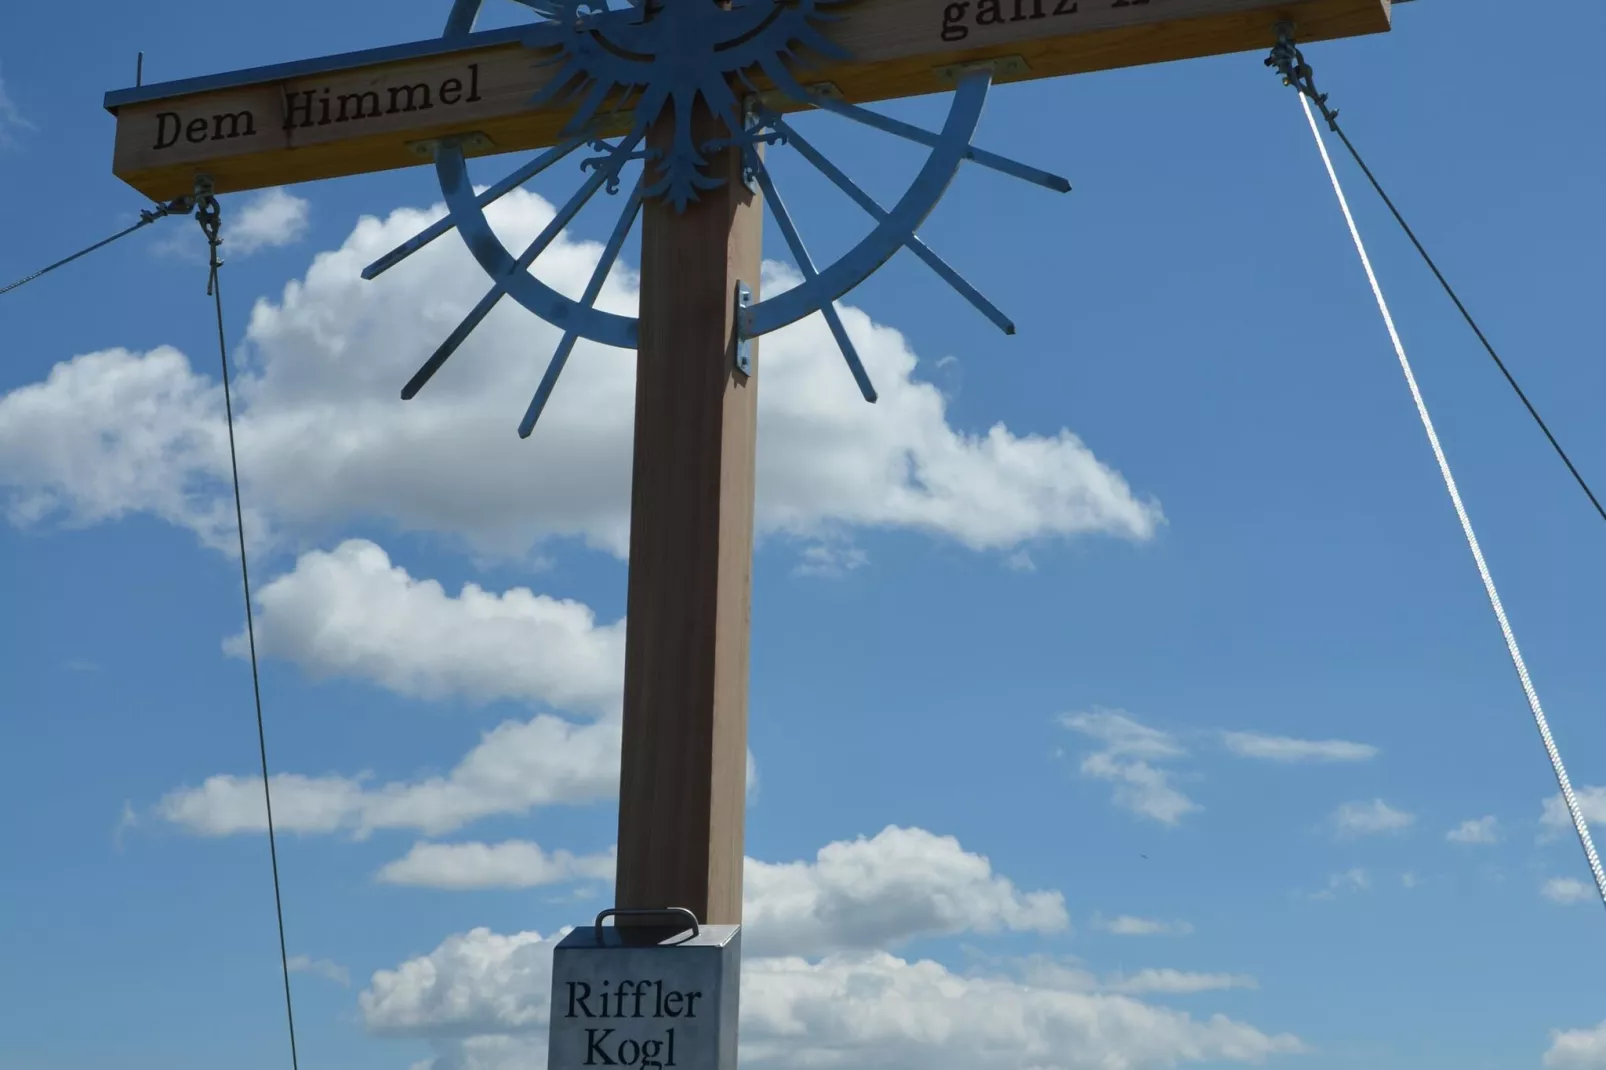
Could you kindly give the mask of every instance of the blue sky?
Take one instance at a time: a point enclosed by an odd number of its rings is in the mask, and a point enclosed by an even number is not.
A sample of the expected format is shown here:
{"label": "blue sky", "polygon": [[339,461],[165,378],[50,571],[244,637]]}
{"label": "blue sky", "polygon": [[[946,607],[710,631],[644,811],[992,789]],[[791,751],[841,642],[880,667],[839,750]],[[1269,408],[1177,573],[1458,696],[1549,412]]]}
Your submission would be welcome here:
{"label": "blue sky", "polygon": [[[1419,1070],[1606,1067],[1605,930],[1597,907],[1551,882],[1588,880],[1576,843],[1541,820],[1555,787],[1295,98],[1251,54],[996,90],[978,140],[1071,178],[1064,197],[967,170],[922,234],[1020,324],[1008,340],[903,256],[854,294],[847,317],[884,398],[865,408],[818,321],[764,341],[750,740],[758,776],[749,814],[747,1062],[792,1066],[826,1051],[868,1066],[1271,1066]],[[254,522],[267,725],[285,831],[280,845],[302,1064],[364,1070],[540,1066],[547,941],[605,904],[614,824],[609,762],[623,626],[629,355],[582,346],[531,442],[512,433],[554,334],[521,310],[499,310],[423,399],[403,406],[395,391],[483,286],[455,240],[371,285],[354,276],[439,200],[431,174],[412,170],[225,198],[229,337],[240,361],[241,461]],[[0,373],[0,651],[1,965],[0,1066],[19,1070],[287,1066],[247,664],[232,652],[243,621],[220,458],[221,406],[199,234],[172,220],[5,298]],[[1606,483],[1596,293],[1606,221],[1591,72],[1555,59],[1558,30],[1583,43],[1606,33],[1600,5],[1560,0],[1540,22],[1486,0],[1401,6],[1393,36],[1310,47],[1321,86],[1584,470]],[[125,224],[143,202],[109,175],[112,125],[99,96],[131,81],[137,48],[153,81],[433,35],[446,5],[282,2],[270,14],[160,2],[86,5],[78,27],[41,5],[0,15],[0,276],[10,279]],[[1352,168],[1342,173],[1575,780],[1606,820],[1601,526]],[[856,241],[865,221],[777,151],[777,175],[819,260]],[[883,199],[897,192],[919,158],[823,118],[809,131]],[[511,236],[538,228],[574,177],[539,181],[495,218]],[[609,219],[597,210],[555,254],[554,279],[582,281]],[[920,99],[887,110],[934,123],[943,102]],[[887,931],[865,934],[839,919],[874,914]],[[857,1017],[834,995],[869,992]]]}

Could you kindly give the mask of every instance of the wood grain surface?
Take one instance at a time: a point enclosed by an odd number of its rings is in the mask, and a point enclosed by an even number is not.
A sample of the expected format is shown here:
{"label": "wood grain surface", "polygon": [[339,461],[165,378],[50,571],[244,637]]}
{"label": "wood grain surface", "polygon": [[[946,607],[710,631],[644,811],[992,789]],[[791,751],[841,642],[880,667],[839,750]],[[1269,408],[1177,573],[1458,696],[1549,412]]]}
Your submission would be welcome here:
{"label": "wood grain surface", "polygon": [[[528,106],[552,70],[521,45],[502,45],[129,104],[118,108],[113,173],[152,199],[165,200],[191,192],[197,172],[209,174],[221,193],[418,165],[428,161],[427,141],[475,132],[487,138],[490,153],[540,148],[554,143],[568,113]],[[1018,56],[1025,68],[1010,78],[1044,78],[1272,47],[1277,22],[1292,22],[1301,43],[1381,32],[1391,28],[1390,0],[856,0],[826,32],[854,58],[849,63],[817,63],[797,73],[806,83],[829,83],[849,101],[859,103],[937,92],[947,87],[941,70],[955,64]]]}
{"label": "wood grain surface", "polygon": [[[735,370],[735,297],[738,280],[758,294],[763,213],[761,202],[741,180],[739,152],[727,150],[713,157],[716,172],[729,180],[680,213],[658,201],[644,207],[629,568],[616,906],[632,908],[687,907],[705,924],[741,923],[747,739],[748,666],[758,372],[757,345],[752,344],[752,375]],[[706,111],[696,121],[710,139],[717,130]]]}

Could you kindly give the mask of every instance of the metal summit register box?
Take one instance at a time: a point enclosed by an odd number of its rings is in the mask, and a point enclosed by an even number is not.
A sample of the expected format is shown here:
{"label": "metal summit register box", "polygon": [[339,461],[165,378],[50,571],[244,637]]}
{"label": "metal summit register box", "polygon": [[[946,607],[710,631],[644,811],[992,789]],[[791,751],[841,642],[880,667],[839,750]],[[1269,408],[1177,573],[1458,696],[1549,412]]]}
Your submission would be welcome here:
{"label": "metal summit register box", "polygon": [[[593,926],[574,929],[554,948],[548,1070],[581,1070],[612,1067],[664,1070],[736,1070],[737,1016],[740,974],[740,926],[698,924],[691,911],[677,908],[662,910],[607,910],[598,915]],[[609,916],[627,920],[625,925],[603,926]]]}

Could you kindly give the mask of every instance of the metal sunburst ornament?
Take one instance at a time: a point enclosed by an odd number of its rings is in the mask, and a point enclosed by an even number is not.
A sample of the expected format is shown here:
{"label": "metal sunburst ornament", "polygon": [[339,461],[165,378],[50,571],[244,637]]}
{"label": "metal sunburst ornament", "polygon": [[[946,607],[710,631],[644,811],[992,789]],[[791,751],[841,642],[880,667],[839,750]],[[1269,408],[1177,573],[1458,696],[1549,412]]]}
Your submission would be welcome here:
{"label": "metal sunburst ornament", "polygon": [[[829,59],[849,58],[819,30],[831,7],[852,0],[746,0],[727,8],[708,0],[657,0],[616,10],[590,0],[514,0],[541,17],[524,33],[523,44],[559,69],[531,107],[576,102],[560,141],[484,191],[473,192],[462,144],[447,138],[436,150],[436,169],[449,214],[363,270],[370,280],[455,227],[494,285],[405,386],[402,398],[413,398],[505,295],[565,333],[518,430],[521,438],[530,435],[578,339],[635,349],[639,320],[594,307],[646,199],[659,198],[680,211],[720,181],[706,172],[707,154],[733,146],[743,151],[745,179],[763,195],[804,281],[790,290],[739,308],[737,338],[756,339],[819,311],[825,319],[866,401],[876,401],[876,392],[833,304],[906,247],[1005,333],[1014,333],[1013,322],[919,239],[917,232],[966,160],[1062,193],[1071,188],[1065,179],[972,146],[992,77],[991,68],[981,67],[960,74],[942,130],[932,132],[850,104],[801,84],[794,71],[800,47]],[[927,159],[901,198],[891,208],[882,207],[761,98],[751,80],[756,73],[791,99],[929,148]],[[824,269],[815,267],[757,146],[786,143],[857,203],[876,224],[856,246]],[[650,162],[654,180],[635,180],[583,295],[574,301],[541,282],[529,268],[601,189],[616,193],[627,165]],[[534,241],[516,258],[497,238],[484,216],[485,207],[584,147],[596,153],[579,164],[586,178]],[[455,0],[444,35],[448,39],[471,33],[484,0]],[[697,144],[690,120],[700,100],[724,128],[724,136]],[[649,128],[666,117],[674,125],[668,149],[642,148]],[[596,136],[601,126],[628,109],[632,117],[627,133],[610,141]]]}

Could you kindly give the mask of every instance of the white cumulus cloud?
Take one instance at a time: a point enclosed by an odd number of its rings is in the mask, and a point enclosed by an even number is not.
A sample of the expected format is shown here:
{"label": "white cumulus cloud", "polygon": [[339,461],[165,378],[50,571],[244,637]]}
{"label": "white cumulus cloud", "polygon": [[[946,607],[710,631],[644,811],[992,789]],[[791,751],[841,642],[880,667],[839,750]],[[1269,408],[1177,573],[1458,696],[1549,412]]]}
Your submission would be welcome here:
{"label": "white cumulus cloud", "polygon": [[[743,1064],[778,1068],[883,1066],[898,1070],[956,1070],[982,1065],[1026,1066],[1046,1070],[1160,1070],[1194,1062],[1261,1063],[1270,1057],[1305,1050],[1294,1035],[1269,1033],[1219,1014],[1203,1019],[1112,991],[1088,991],[1079,978],[1061,987],[1043,970],[1029,981],[1009,974],[960,975],[933,961],[906,961],[882,950],[830,955],[816,962],[796,957],[754,957],[743,960],[741,1043]],[[430,1038],[438,1053],[431,1070],[498,1070],[544,1065],[544,1034],[549,1014],[551,949],[557,938],[528,933],[505,936],[479,929],[447,940],[432,953],[376,974],[360,1002],[367,1028],[379,1034]]]}
{"label": "white cumulus cloud", "polygon": [[[258,301],[250,320],[238,384],[238,432],[246,500],[258,509],[253,534],[295,530],[311,538],[357,519],[459,537],[485,553],[523,554],[547,538],[570,536],[623,556],[626,549],[634,385],[634,354],[581,342],[531,442],[521,444],[513,430],[560,334],[508,300],[501,303],[418,399],[403,404],[396,392],[485,291],[488,282],[459,240],[439,240],[374,283],[361,281],[360,268],[444,212],[438,207],[361,220],[340,248],[322,254],[274,300]],[[918,362],[900,334],[845,306],[841,314],[881,392],[880,403],[866,406],[836,358],[826,325],[816,316],[766,338],[761,346],[758,529],[817,541],[859,526],[921,531],[979,550],[1011,551],[1026,543],[1094,534],[1143,540],[1163,521],[1157,505],[1139,498],[1070,431],[1020,435],[1000,425],[974,432],[951,425],[940,391],[915,377]],[[207,542],[226,548],[229,531],[221,398],[213,375],[200,373],[176,349],[158,348],[146,353],[112,350],[64,360],[44,380],[0,395],[0,484],[13,523],[95,523],[142,511],[195,531]],[[582,290],[600,251],[597,244],[564,237],[537,264],[542,278],[572,296]],[[552,207],[520,190],[499,201],[490,216],[510,245],[523,245],[552,218]],[[638,296],[631,272],[618,270],[600,304],[615,312],[632,312]]]}
{"label": "white cumulus cloud", "polygon": [[987,858],[964,850],[956,840],[915,828],[888,827],[874,837],[832,843],[821,849],[812,861],[769,863],[748,859],[745,867],[744,951],[759,955],[796,954],[899,946],[916,937],[1005,930],[1052,933],[1069,927],[1063,897],[1058,891],[1019,892],[1008,879],[994,872]]}
{"label": "white cumulus cloud", "polygon": [[1228,750],[1241,757],[1288,764],[1323,762],[1335,763],[1368,761],[1378,755],[1378,748],[1372,745],[1338,740],[1308,740],[1249,732],[1225,732],[1222,737]]}
{"label": "white cumulus cloud", "polygon": [[1205,1020],[1119,994],[1095,993],[1024,984],[1010,976],[959,976],[934,961],[911,962],[880,952],[810,963],[800,958],[764,960],[743,979],[743,1055],[764,1066],[880,1066],[904,1070],[1004,1065],[1059,1070],[1142,1069],[1205,1061],[1259,1063],[1272,1055],[1302,1051],[1300,1041],[1288,1034],[1270,1036],[1253,1027],[1216,1014]]}
{"label": "white cumulus cloud", "polygon": [[[621,744],[620,716],[625,623],[599,624],[589,607],[516,588],[496,594],[471,583],[452,596],[434,581],[415,579],[372,542],[350,539],[332,552],[307,552],[293,568],[257,591],[259,651],[291,660],[314,677],[335,675],[364,680],[398,694],[428,699],[511,700],[595,719],[585,724],[543,712],[526,721],[508,720],[489,732],[446,774],[380,783],[371,776],[280,774],[272,780],[276,825],[287,832],[365,834],[380,829],[409,829],[435,837],[491,815],[522,815],[538,807],[585,804],[613,799],[617,792]],[[222,774],[168,793],[157,805],[158,815],[200,835],[221,836],[265,829],[266,813],[258,777]],[[749,793],[757,784],[756,766],[749,751],[746,774]],[[228,650],[244,653],[243,634],[227,642]]]}
{"label": "white cumulus cloud", "polygon": [[548,1023],[552,950],[568,930],[545,937],[533,932],[502,935],[480,928],[447,939],[430,954],[404,962],[394,970],[378,970],[358,1000],[367,1029],[379,1035],[458,1035],[513,1033],[544,1027]]}
{"label": "white cumulus cloud", "polygon": [[[621,734],[615,718],[581,726],[544,713],[527,722],[509,721],[484,734],[479,744],[445,775],[370,785],[370,777],[275,775],[271,780],[276,828],[285,832],[367,834],[378,829],[407,829],[437,836],[491,815],[524,814],[537,807],[604,801],[617,795]],[[155,809],[161,817],[199,835],[223,836],[266,829],[266,812],[260,778],[222,774],[209,777],[199,786],[176,789],[162,798]]]}
{"label": "white cumulus cloud", "polygon": [[1159,764],[1185,755],[1186,751],[1169,734],[1143,724],[1121,711],[1098,710],[1067,715],[1060,718],[1062,725],[1099,743],[1103,747],[1083,757],[1080,768],[1084,776],[1114,783],[1113,797],[1115,804],[1136,814],[1167,825],[1176,825],[1183,816],[1201,807],[1173,785],[1170,772]]}
{"label": "white cumulus cloud", "polygon": [[[624,657],[624,621],[600,625],[589,607],[515,588],[496,594],[469,583],[454,597],[433,580],[415,579],[372,542],[351,539],[332,551],[303,554],[292,571],[276,578],[257,592],[259,652],[291,660],[315,677],[336,675],[369,680],[399,694],[431,700],[461,696],[475,701],[512,700],[595,714],[616,712],[620,700]],[[232,653],[245,652],[244,632],[229,642]]]}
{"label": "white cumulus cloud", "polygon": [[286,246],[299,241],[308,231],[310,212],[309,202],[277,187],[256,194],[241,206],[226,205],[224,227],[225,249],[241,255],[249,255],[262,249]]}
{"label": "white cumulus cloud", "polygon": [[[211,379],[193,374],[184,355],[167,346],[142,354],[117,349],[79,357],[56,365],[42,382],[20,387],[0,397],[0,486],[9,489],[4,508],[12,523],[24,526],[54,516],[71,525],[86,526],[143,512],[197,532],[208,545],[225,549],[235,545],[235,516],[224,496],[227,449],[222,392]],[[264,523],[254,510],[246,516],[248,531],[259,532]]]}
{"label": "white cumulus cloud", "polygon": [[[1216,1014],[1204,1018],[1142,1001],[1143,994],[1194,995],[1255,985],[1253,977],[1150,968],[1102,982],[1086,971],[1037,957],[980,973],[960,974],[936,962],[900,958],[886,950],[915,936],[1008,929],[1050,931],[1066,927],[1059,893],[1020,893],[983,858],[927,831],[892,827],[874,837],[830,844],[811,860],[782,866],[748,861],[742,972],[742,1064],[770,1068],[888,1066],[900,1070],[954,1070],[985,1065],[1061,1070],[1166,1070],[1185,1063],[1260,1063],[1273,1056],[1304,1051],[1301,1041]],[[427,1039],[436,1054],[424,1070],[514,1070],[545,1065],[553,948],[566,932],[501,934],[482,927],[446,939],[433,951],[376,973],[358,1000],[366,1027],[376,1035]]]}
{"label": "white cumulus cloud", "polygon": [[1606,1020],[1594,1028],[1552,1032],[1552,1043],[1543,1058],[1543,1065],[1549,1070],[1606,1070]]}
{"label": "white cumulus cloud", "polygon": [[[1069,925],[1062,894],[1054,891],[1021,892],[984,857],[964,850],[957,840],[920,829],[891,826],[874,836],[830,843],[810,860],[775,864],[747,857],[744,872],[744,953],[760,955],[796,954],[898,947],[916,938],[971,932],[1021,931],[1047,934],[1065,931]],[[565,851],[547,852],[531,842],[513,841],[499,844],[416,844],[407,856],[385,866],[379,877],[386,882],[444,888],[525,888],[587,878],[613,879],[615,852],[577,857]]]}

